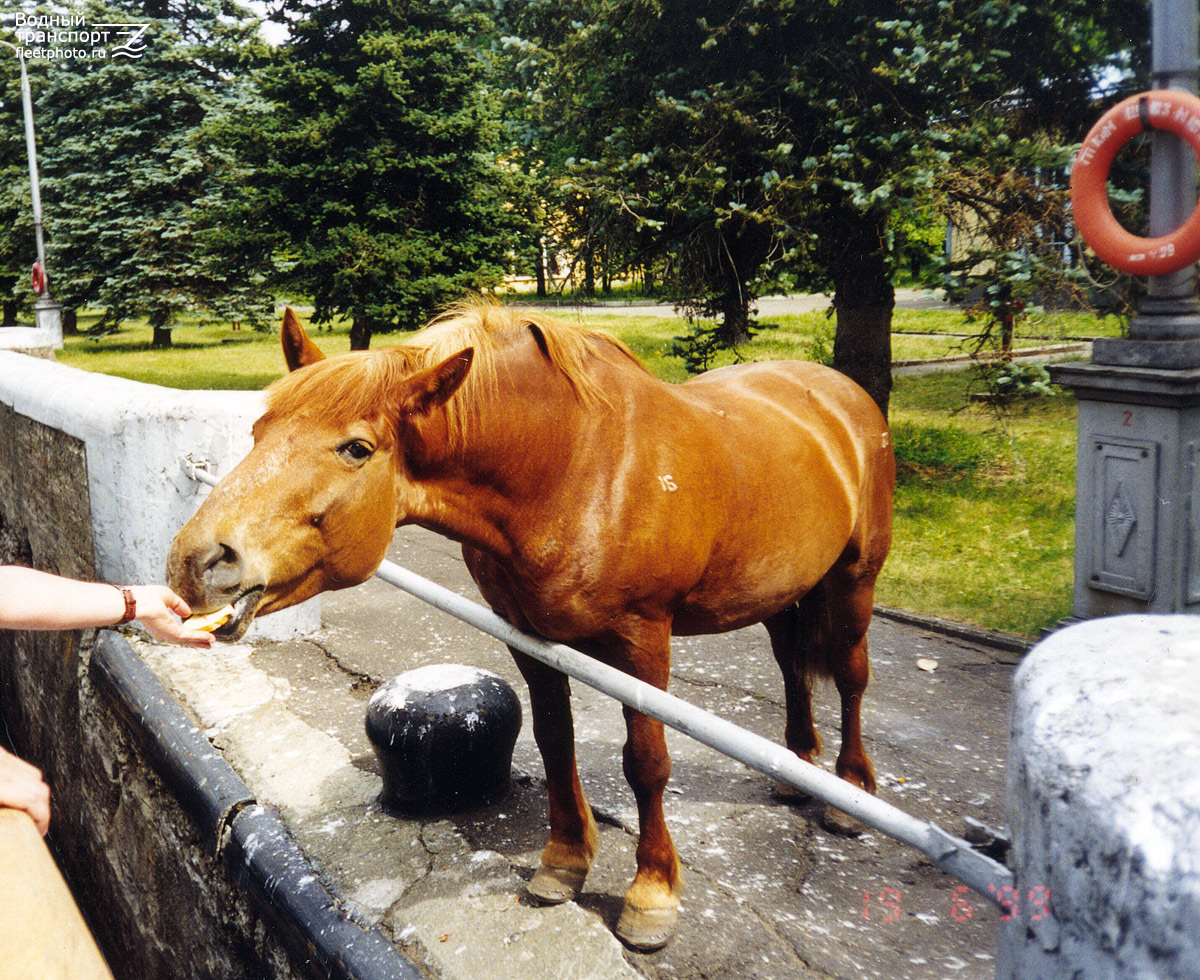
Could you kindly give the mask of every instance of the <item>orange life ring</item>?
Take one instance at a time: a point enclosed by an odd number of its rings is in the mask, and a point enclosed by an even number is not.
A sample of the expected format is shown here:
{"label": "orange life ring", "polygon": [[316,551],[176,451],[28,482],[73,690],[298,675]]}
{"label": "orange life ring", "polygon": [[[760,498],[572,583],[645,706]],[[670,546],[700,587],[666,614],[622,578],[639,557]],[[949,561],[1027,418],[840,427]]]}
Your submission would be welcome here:
{"label": "orange life ring", "polygon": [[31,281],[32,287],[36,295],[42,296],[46,289],[46,279],[44,270],[40,262],[34,262],[31,271]]}
{"label": "orange life ring", "polygon": [[1200,260],[1200,203],[1180,226],[1169,234],[1154,238],[1137,237],[1123,228],[1113,215],[1108,201],[1107,182],[1109,170],[1119,150],[1138,133],[1155,130],[1170,131],[1185,139],[1200,160],[1200,98],[1188,92],[1176,90],[1156,90],[1125,99],[1104,114],[1087,135],[1074,161],[1070,181],[1070,193],[1075,223],[1081,235],[1098,257],[1116,269],[1138,275],[1166,275],[1182,269]]}

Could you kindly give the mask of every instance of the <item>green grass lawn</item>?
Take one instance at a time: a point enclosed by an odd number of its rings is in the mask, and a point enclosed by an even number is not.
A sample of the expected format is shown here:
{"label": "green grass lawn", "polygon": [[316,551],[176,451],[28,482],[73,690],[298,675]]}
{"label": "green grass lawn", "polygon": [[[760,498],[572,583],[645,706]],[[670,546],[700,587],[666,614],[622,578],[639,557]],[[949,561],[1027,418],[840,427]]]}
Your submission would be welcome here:
{"label": "green grass lawn", "polygon": [[1002,423],[986,408],[970,405],[967,371],[896,378],[890,416],[899,467],[893,550],[880,581],[878,600],[884,604],[970,622],[986,627],[1032,636],[1071,613],[1074,548],[1076,402],[1067,394],[1021,402]]}
{"label": "green grass lawn", "polygon": [[[284,369],[278,335],[247,330],[233,331],[228,324],[204,325],[184,319],[173,332],[173,347],[160,349],[151,348],[152,328],[141,322],[130,323],[116,333],[94,339],[85,335],[69,336],[64,339],[64,349],[56,356],[60,362],[78,368],[181,389],[261,389],[280,376]],[[341,325],[331,330],[310,330],[310,336],[327,353],[349,350],[349,326]],[[89,318],[80,316],[80,328],[86,329]]]}
{"label": "green grass lawn", "polygon": [[[1031,636],[1071,613],[1076,403],[1068,394],[1023,402],[1002,420],[969,400],[969,371],[896,378],[890,416],[900,470],[893,550],[880,582],[878,599],[883,604]],[[178,388],[263,388],[283,372],[278,336],[184,322],[175,331],[173,349],[152,350],[149,327],[134,324],[104,338],[68,337],[58,360],[76,367]],[[586,317],[586,321],[623,338],[657,376],[676,383],[687,377],[682,361],[669,355],[672,339],[686,330],[683,321],[656,317],[627,317],[614,313]],[[742,359],[815,358],[832,341],[831,322],[821,313],[776,317],[772,329],[762,329],[739,354]],[[953,335],[973,329],[959,312],[937,311],[897,311],[896,328],[935,337],[894,336],[895,359],[936,357],[959,352],[961,340]],[[1111,335],[1116,323],[1072,314],[1055,319],[1060,336]],[[326,354],[349,350],[348,324],[309,333]],[[374,346],[403,342],[404,334],[375,337]]]}
{"label": "green grass lawn", "polygon": [[[1015,333],[1018,345],[1030,345],[1036,342],[1058,342],[1071,339],[1101,337],[1118,337],[1123,335],[1123,321],[1117,316],[1100,317],[1086,312],[1035,311],[1016,322]],[[955,335],[971,335],[981,330],[980,320],[960,310],[917,310],[897,309],[893,316],[893,330],[898,333],[931,333]]]}

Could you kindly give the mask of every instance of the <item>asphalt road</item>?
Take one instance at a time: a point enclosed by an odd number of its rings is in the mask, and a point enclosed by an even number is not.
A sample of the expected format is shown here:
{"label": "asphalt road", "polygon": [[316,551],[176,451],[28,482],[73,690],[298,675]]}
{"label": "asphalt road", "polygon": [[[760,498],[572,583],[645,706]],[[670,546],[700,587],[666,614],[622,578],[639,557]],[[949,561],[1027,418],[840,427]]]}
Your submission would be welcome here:
{"label": "asphalt road", "polygon": [[[583,315],[613,313],[631,316],[650,316],[675,317],[679,315],[671,303],[628,302],[614,301],[583,303],[571,301],[557,302],[553,300],[539,301],[531,295],[528,300],[521,300],[521,304],[561,312],[576,312]],[[833,297],[821,294],[791,294],[793,295],[761,297],[753,302],[759,319],[768,319],[773,315],[802,313],[830,309]],[[896,307],[900,309],[947,309],[947,303],[936,293],[927,289],[897,288],[896,293]]]}

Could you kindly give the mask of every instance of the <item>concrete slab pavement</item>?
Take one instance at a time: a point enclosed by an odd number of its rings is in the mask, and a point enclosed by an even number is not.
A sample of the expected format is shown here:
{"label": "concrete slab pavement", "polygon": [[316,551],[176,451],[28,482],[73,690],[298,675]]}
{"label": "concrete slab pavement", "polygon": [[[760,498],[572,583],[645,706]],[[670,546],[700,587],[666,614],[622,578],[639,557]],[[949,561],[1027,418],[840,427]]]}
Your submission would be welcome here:
{"label": "concrete slab pavement", "polygon": [[[276,806],[321,875],[360,923],[380,923],[431,977],[466,980],[648,977],[654,980],[868,978],[992,978],[1000,912],[909,848],[871,832],[858,839],[837,838],[819,827],[820,804],[790,805],[775,798],[769,779],[669,731],[674,770],[668,794],[668,821],[685,868],[683,911],[678,936],[665,950],[650,955],[630,953],[610,934],[634,868],[636,812],[619,764],[624,732],[619,705],[576,683],[574,693],[580,773],[601,825],[600,855],[578,902],[554,908],[536,908],[522,897],[545,840],[545,796],[524,687],[503,645],[375,579],[361,587],[325,597],[323,629],[304,640],[221,648],[209,655],[142,643],[144,655],[263,803]],[[873,679],[864,704],[864,730],[884,798],[959,835],[968,817],[993,826],[1004,824],[1004,774],[1011,681],[1017,654],[879,616],[872,628]],[[397,673],[437,662],[482,666],[508,679],[522,699],[526,718],[514,757],[515,778],[507,796],[490,806],[423,820],[385,814],[375,800],[382,782],[362,725],[367,698],[376,687]],[[775,741],[783,735],[782,685],[764,631],[759,627],[721,636],[675,640],[672,692]],[[456,544],[418,529],[402,529],[392,545],[391,559],[477,600]],[[837,696],[830,685],[817,696],[817,717],[830,767],[837,748]]]}

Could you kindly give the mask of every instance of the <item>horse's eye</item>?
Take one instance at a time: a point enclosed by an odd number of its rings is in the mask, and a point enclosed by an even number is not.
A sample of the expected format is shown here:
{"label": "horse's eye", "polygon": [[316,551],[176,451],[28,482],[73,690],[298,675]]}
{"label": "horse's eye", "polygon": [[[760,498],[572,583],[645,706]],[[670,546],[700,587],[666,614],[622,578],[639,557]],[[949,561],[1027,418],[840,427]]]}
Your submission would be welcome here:
{"label": "horse's eye", "polygon": [[353,440],[344,444],[338,448],[338,452],[346,458],[352,461],[359,462],[363,461],[372,455],[373,450],[369,445],[359,440]]}

